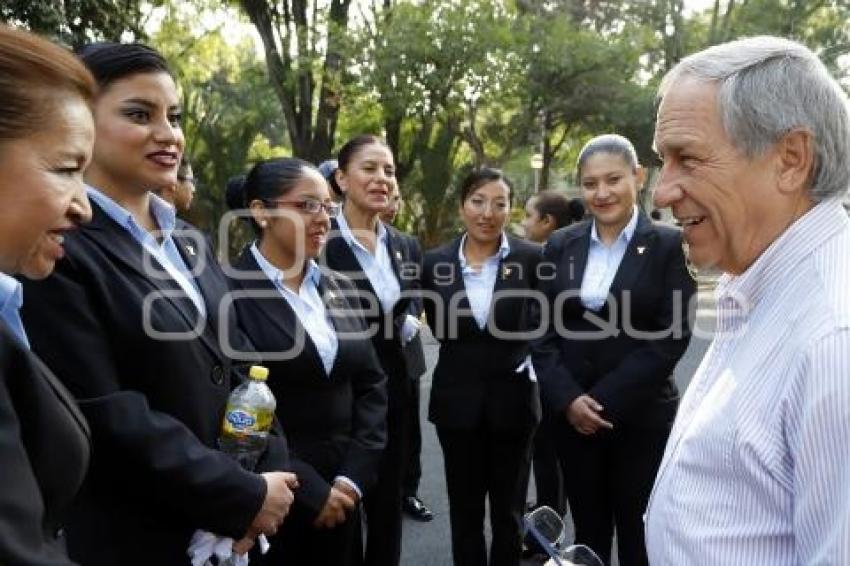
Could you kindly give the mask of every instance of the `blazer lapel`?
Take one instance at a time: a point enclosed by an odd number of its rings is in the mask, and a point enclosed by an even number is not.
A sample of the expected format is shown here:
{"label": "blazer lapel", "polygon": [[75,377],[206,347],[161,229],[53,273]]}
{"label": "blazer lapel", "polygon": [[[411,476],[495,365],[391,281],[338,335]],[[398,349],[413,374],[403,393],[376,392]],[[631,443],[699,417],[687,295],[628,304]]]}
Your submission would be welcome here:
{"label": "blazer lapel", "polygon": [[587,264],[591,230],[592,225],[589,220],[584,229],[571,235],[563,244],[563,251],[558,269],[562,271],[566,280],[566,288],[570,290],[580,290],[584,274]]}
{"label": "blazer lapel", "polygon": [[292,344],[297,344],[299,336],[303,336],[304,349],[321,372],[325,373],[324,367],[316,347],[300,320],[285,298],[280,295],[280,291],[273,282],[269,280],[257,263],[249,248],[245,248],[236,266],[239,272],[251,273],[250,277],[245,277],[239,282],[244,289],[263,292],[266,298],[261,298],[263,308],[259,309],[270,324],[291,340]]}
{"label": "blazer lapel", "polygon": [[[516,245],[509,236],[508,238],[510,250],[507,256],[499,259],[499,265],[493,291],[493,298],[489,307],[488,318],[497,321],[505,320],[508,316],[516,316],[518,313],[513,313],[505,312],[504,309],[511,309],[515,303],[511,301],[496,301],[497,295],[500,291],[512,289],[516,288],[522,277],[527,275],[522,273],[523,266],[519,265],[515,260],[515,255]],[[503,327],[497,323],[497,327]]]}
{"label": "blazer lapel", "polygon": [[[144,248],[121,226],[114,221],[98,206],[96,202],[92,202],[92,221],[84,229],[102,233],[95,242],[124,264],[144,277],[144,279],[159,290],[164,292],[161,298],[171,303],[191,328],[196,328],[200,314],[194,306],[188,307],[191,301],[188,297],[183,301],[176,300],[175,290],[178,296],[184,294],[181,286],[169,276],[167,271],[156,258],[150,257],[146,258],[147,254]],[[218,349],[214,348],[216,355],[220,356]],[[157,273],[151,273],[152,268]]]}
{"label": "blazer lapel", "polygon": [[644,215],[639,212],[638,223],[611,285],[610,294],[617,296],[622,290],[633,289],[640,273],[650,256],[655,250],[655,233],[652,229],[652,222]]}

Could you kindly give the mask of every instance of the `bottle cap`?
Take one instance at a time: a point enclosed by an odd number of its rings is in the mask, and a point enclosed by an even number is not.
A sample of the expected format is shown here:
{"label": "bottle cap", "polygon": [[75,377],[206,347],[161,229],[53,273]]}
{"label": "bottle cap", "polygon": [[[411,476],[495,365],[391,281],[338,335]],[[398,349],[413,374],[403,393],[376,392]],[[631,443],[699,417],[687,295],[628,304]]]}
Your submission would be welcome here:
{"label": "bottle cap", "polygon": [[268,368],[263,366],[255,365],[250,367],[249,373],[249,377],[257,380],[264,381],[267,379],[269,372]]}

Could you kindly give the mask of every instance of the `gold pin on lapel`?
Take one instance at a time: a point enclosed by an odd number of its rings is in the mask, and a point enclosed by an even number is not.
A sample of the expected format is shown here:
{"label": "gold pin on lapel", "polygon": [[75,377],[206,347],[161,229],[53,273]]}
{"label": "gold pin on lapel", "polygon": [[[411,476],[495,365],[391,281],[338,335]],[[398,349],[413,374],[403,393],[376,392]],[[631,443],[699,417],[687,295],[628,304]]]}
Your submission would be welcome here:
{"label": "gold pin on lapel", "polygon": [[187,244],[186,247],[187,250],[190,255],[195,256],[196,254],[195,250],[193,246]]}
{"label": "gold pin on lapel", "polygon": [[637,249],[638,254],[641,255],[646,251],[646,247],[644,246],[638,246]]}

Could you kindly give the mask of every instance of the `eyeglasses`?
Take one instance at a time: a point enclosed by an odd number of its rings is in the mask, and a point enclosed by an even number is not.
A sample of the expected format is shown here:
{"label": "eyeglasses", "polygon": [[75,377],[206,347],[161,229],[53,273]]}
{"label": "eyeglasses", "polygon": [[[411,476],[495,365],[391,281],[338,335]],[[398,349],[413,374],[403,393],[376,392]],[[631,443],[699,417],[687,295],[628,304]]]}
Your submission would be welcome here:
{"label": "eyeglasses", "polygon": [[330,217],[337,217],[341,211],[341,205],[333,202],[323,202],[315,200],[292,201],[274,200],[268,200],[264,203],[270,207],[281,205],[291,206],[300,210],[307,214],[313,215],[318,214],[322,209]]}
{"label": "eyeglasses", "polygon": [[509,210],[510,206],[507,202],[501,201],[490,201],[473,197],[464,203],[470,210],[476,213],[484,213],[488,208],[492,214],[504,214]]}

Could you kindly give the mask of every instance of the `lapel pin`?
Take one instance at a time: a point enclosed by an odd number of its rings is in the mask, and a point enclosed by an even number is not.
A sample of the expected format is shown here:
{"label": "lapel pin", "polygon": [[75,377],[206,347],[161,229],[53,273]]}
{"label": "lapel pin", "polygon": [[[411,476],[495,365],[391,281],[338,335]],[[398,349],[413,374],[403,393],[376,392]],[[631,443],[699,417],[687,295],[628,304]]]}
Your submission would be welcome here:
{"label": "lapel pin", "polygon": [[196,254],[194,247],[191,245],[186,245],[186,248],[188,252],[191,256],[195,256]]}
{"label": "lapel pin", "polygon": [[400,251],[396,251],[395,254],[396,259],[399,261],[403,260],[402,259],[402,255]]}
{"label": "lapel pin", "polygon": [[646,251],[646,247],[644,246],[638,246],[637,249],[638,254],[641,255]]}
{"label": "lapel pin", "polygon": [[509,276],[511,274],[512,270],[510,267],[504,266],[503,265],[502,274],[503,278],[505,278]]}

